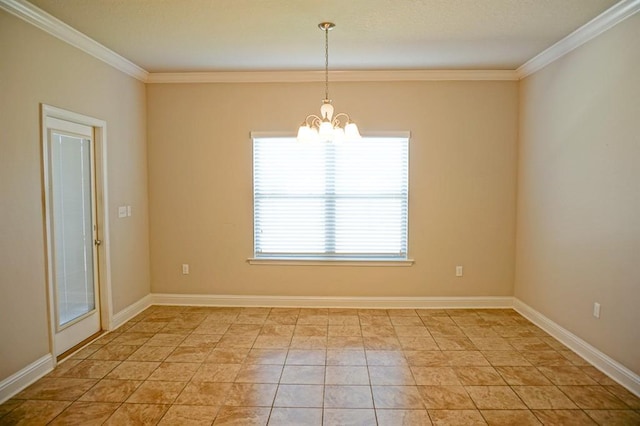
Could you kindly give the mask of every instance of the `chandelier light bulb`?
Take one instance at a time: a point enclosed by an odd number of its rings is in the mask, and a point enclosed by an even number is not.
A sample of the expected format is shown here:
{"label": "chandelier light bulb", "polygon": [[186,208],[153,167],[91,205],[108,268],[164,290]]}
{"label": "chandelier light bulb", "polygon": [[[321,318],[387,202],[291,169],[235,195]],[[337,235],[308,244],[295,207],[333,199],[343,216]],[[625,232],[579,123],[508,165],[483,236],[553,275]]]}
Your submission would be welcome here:
{"label": "chandelier light bulb", "polygon": [[303,142],[308,142],[311,138],[312,131],[310,127],[305,123],[304,123],[299,127],[298,131],[297,136],[298,141]]}
{"label": "chandelier light bulb", "polygon": [[345,132],[345,137],[350,140],[356,140],[361,139],[361,136],[359,132],[358,128],[356,124],[352,122],[350,122],[346,124],[344,132]]}
{"label": "chandelier light bulb", "polygon": [[344,142],[346,138],[345,131],[343,128],[339,127],[335,127],[333,130],[333,142],[335,143],[339,143]]}
{"label": "chandelier light bulb", "polygon": [[329,121],[323,121],[320,126],[319,129],[319,135],[322,141],[330,141],[332,140],[333,132],[333,127]]}

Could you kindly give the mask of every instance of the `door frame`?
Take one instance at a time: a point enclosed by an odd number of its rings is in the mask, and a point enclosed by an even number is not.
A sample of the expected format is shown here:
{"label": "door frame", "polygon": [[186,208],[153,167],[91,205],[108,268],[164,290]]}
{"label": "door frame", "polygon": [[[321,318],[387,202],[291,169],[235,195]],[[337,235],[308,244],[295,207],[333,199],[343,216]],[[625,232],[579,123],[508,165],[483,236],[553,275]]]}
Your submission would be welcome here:
{"label": "door frame", "polygon": [[53,251],[50,190],[48,163],[49,150],[48,146],[48,134],[46,122],[48,117],[65,120],[94,128],[95,190],[97,229],[97,237],[102,243],[97,247],[98,255],[98,267],[100,318],[101,329],[107,331],[111,329],[113,313],[111,290],[111,275],[108,200],[107,155],[107,125],[106,121],[45,104],[41,104],[41,138],[42,160],[42,197],[44,214],[46,285],[48,308],[50,353],[54,354],[53,359],[54,367],[57,363],[55,352],[55,341],[57,328],[52,257]]}

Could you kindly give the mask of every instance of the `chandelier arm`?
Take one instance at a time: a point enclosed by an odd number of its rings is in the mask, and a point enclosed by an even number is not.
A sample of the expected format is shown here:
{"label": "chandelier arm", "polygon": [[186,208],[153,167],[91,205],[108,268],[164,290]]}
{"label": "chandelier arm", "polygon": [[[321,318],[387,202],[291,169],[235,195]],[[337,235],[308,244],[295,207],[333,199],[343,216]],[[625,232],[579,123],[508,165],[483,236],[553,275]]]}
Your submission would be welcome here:
{"label": "chandelier arm", "polygon": [[305,118],[304,123],[308,125],[310,127],[319,127],[322,121],[322,119],[318,116],[314,114],[310,114]]}
{"label": "chandelier arm", "polygon": [[340,119],[342,117],[344,117],[346,120],[345,125],[351,121],[350,116],[346,113],[339,113],[335,115],[332,121],[333,126],[339,125],[341,124]]}

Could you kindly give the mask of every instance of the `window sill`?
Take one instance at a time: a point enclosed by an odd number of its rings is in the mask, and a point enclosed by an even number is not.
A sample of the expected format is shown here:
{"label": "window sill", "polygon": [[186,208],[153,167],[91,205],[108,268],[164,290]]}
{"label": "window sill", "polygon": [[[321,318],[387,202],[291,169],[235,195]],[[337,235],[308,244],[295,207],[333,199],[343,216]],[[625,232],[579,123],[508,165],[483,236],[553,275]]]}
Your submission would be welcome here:
{"label": "window sill", "polygon": [[278,259],[250,258],[246,261],[251,265],[295,266],[345,266],[368,267],[411,267],[414,263],[413,259],[400,260],[362,259],[328,259],[324,260],[320,259],[290,259],[284,258]]}

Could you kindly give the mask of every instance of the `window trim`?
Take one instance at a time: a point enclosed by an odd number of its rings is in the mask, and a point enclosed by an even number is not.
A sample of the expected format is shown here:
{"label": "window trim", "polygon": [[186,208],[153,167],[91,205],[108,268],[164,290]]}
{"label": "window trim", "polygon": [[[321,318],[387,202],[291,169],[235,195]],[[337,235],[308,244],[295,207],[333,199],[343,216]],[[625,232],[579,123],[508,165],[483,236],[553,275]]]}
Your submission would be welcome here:
{"label": "window trim", "polygon": [[285,257],[275,258],[255,258],[253,257],[246,260],[251,265],[270,265],[293,266],[360,266],[383,267],[410,267],[415,263],[414,259],[373,259],[353,258],[355,259],[344,258],[340,259],[332,258],[321,259],[323,258],[306,259],[284,258]]}
{"label": "window trim", "polygon": [[[348,257],[328,257],[324,258],[320,257],[288,256],[261,257],[257,258],[253,256],[246,258],[248,265],[277,266],[345,266],[360,267],[364,266],[373,267],[408,267],[413,266],[415,260],[409,256],[408,250],[410,245],[409,234],[407,234],[407,258],[387,258],[373,257],[369,258],[357,257],[350,258]],[[406,138],[410,143],[411,139],[411,131],[379,131],[377,132],[368,132],[361,134],[365,138],[374,138],[378,137],[383,138]],[[255,138],[295,138],[296,134],[292,132],[256,131],[251,131],[249,135],[249,141],[252,145]],[[252,183],[254,180],[254,168],[252,163]],[[252,231],[252,241],[255,241],[255,236]],[[254,243],[251,248],[255,250]]]}

